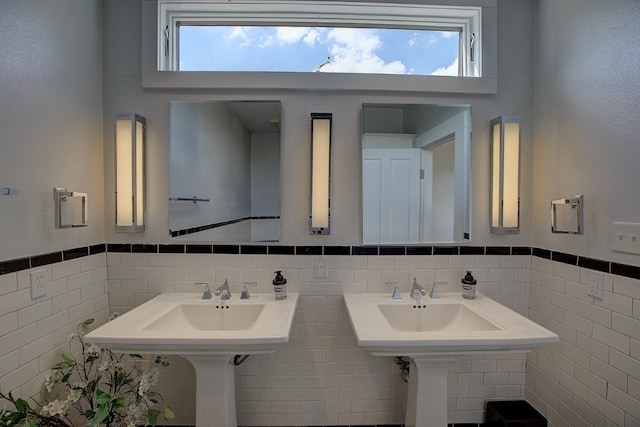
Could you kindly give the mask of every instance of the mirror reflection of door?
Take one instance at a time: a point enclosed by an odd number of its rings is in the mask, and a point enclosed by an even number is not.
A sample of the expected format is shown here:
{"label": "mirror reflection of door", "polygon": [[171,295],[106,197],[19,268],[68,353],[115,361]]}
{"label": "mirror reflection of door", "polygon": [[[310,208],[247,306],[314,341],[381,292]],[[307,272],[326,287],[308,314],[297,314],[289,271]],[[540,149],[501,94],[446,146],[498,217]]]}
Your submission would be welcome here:
{"label": "mirror reflection of door", "polygon": [[[380,139],[372,135],[365,137],[365,147],[363,154],[363,207],[368,214],[363,223],[363,237],[364,243],[385,242],[389,243],[418,242],[420,234],[420,188],[420,166],[421,150],[413,148],[366,148],[373,140]],[[405,139],[411,145],[411,139],[401,135],[395,138],[391,137],[393,146]]]}
{"label": "mirror reflection of door", "polygon": [[451,242],[468,240],[470,224],[469,182],[470,148],[470,108],[465,106],[450,106],[366,104],[363,108],[363,244],[392,244],[438,242]]}

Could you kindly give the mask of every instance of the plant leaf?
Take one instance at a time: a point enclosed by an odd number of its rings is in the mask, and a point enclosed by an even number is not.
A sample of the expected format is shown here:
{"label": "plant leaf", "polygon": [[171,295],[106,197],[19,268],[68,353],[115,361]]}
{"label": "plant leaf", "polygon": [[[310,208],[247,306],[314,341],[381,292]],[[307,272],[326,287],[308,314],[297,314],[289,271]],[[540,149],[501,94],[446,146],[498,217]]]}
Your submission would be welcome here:
{"label": "plant leaf", "polygon": [[109,403],[111,399],[111,396],[107,393],[99,389],[97,390],[96,391],[96,402],[100,405],[105,405]]}
{"label": "plant leaf", "polygon": [[158,416],[160,413],[160,411],[153,409],[149,409],[147,415],[148,424],[152,426],[154,426],[157,424],[157,420]]}
{"label": "plant leaf", "polygon": [[75,358],[72,353],[67,352],[63,352],[61,356],[63,359],[63,361],[71,362],[75,363]]}
{"label": "plant leaf", "polygon": [[15,402],[15,406],[17,411],[23,413],[23,414],[27,414],[29,407],[28,403],[24,400],[20,398],[18,398]]}
{"label": "plant leaf", "polygon": [[99,424],[108,417],[111,408],[110,405],[103,405],[98,407],[98,410],[91,421],[91,427],[94,427]]}

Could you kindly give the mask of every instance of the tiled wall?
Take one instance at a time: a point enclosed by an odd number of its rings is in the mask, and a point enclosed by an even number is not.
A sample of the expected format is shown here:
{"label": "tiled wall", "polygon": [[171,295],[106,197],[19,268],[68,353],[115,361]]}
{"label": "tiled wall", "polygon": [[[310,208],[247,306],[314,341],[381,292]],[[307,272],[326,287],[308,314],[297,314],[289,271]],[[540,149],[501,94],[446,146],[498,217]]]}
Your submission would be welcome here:
{"label": "tiled wall", "polygon": [[[587,295],[591,274],[595,271],[583,268],[574,262],[568,264],[538,257],[532,257],[530,318],[558,334],[562,342],[528,353],[527,362],[526,399],[547,416],[551,426],[613,426],[640,427],[640,280],[623,276],[604,273],[605,283],[604,299],[598,300]],[[623,270],[625,266],[618,266],[617,270]]]}
{"label": "tiled wall", "polygon": [[[290,291],[301,295],[290,342],[286,348],[271,355],[252,356],[236,370],[238,421],[242,425],[335,425],[394,424],[403,422],[406,388],[391,358],[373,357],[357,346],[341,297],[344,292],[391,292],[384,282],[398,282],[406,295],[413,277],[428,286],[434,281],[446,281],[450,290],[457,290],[465,270],[471,269],[478,281],[478,290],[559,334],[561,343],[524,354],[468,357],[459,361],[449,375],[449,423],[481,422],[486,399],[525,398],[548,417],[550,426],[640,426],[640,268],[533,248],[439,248],[419,249],[431,255],[406,255],[410,248],[377,248],[374,253],[371,248],[270,247],[266,249],[205,246],[206,252],[224,251],[232,254],[198,254],[202,246],[166,245],[100,245],[0,263],[0,389],[21,396],[32,396],[40,390],[46,370],[65,348],[66,338],[83,318],[94,317],[101,323],[110,311],[124,312],[163,292],[195,292],[195,282],[220,283],[228,277],[236,294],[244,282],[257,282],[257,292],[270,292],[274,269],[283,269]],[[195,421],[194,371],[187,361],[174,356],[170,368],[162,373],[159,390],[178,414],[175,424],[189,425]],[[30,300],[29,271],[45,268],[49,295],[34,301]],[[606,281],[603,301],[587,296],[591,272],[603,272]],[[347,253],[351,255],[327,255],[328,278],[314,278],[313,262],[318,253]],[[264,254],[245,254],[253,249]]]}
{"label": "tiled wall", "polygon": [[[531,255],[473,255],[327,256],[328,278],[314,278],[313,256],[274,255],[128,253],[109,252],[107,260],[109,276],[108,286],[111,311],[125,312],[162,292],[198,292],[195,282],[221,283],[226,277],[230,280],[232,292],[238,294],[244,282],[257,282],[257,292],[272,292],[273,270],[282,269],[290,292],[299,292],[300,298],[290,341],[286,348],[270,355],[252,356],[236,370],[237,409],[239,425],[362,425],[403,423],[407,389],[392,358],[374,357],[357,345],[342,298],[345,292],[392,292],[385,282],[398,282],[406,298],[413,276],[428,287],[434,281],[448,282],[450,290],[457,291],[466,269],[471,269],[479,282],[478,290],[523,314],[527,312]],[[485,400],[524,397],[525,354],[465,357],[454,366],[449,378],[449,422],[482,422]],[[178,414],[175,424],[189,424],[194,422],[194,373],[188,363],[173,358],[175,363],[163,374],[163,393]]]}
{"label": "tiled wall", "polygon": [[[58,262],[12,272],[0,274],[0,390],[4,393],[13,392],[14,396],[35,396],[42,388],[45,375],[51,365],[57,361],[62,351],[69,351],[67,340],[68,336],[75,331],[79,322],[92,317],[101,324],[107,318],[108,300],[106,290],[107,270],[105,253],[90,255],[86,252],[82,257],[63,261],[62,253]],[[47,295],[34,300],[31,299],[30,282],[30,271],[45,269]],[[26,259],[27,265],[38,265],[39,258]]]}

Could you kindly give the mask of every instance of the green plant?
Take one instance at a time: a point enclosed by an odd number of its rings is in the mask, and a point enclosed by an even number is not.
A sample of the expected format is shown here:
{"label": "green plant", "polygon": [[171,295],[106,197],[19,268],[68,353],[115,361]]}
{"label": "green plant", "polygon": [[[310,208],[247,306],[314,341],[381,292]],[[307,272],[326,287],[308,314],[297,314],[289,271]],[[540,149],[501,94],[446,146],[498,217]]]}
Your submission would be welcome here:
{"label": "green plant", "polygon": [[[168,366],[166,358],[157,355],[153,360],[145,360],[142,356],[135,354],[128,355],[118,354],[85,341],[86,327],[94,322],[92,318],[78,324],[78,331],[69,337],[70,347],[79,346],[77,356],[69,352],[63,353],[59,362],[52,366],[45,380],[47,391],[53,398],[45,404],[38,404],[34,407],[30,406],[27,401],[0,393],[0,398],[10,402],[15,409],[0,411],[0,426],[33,427],[71,427],[81,425],[114,427],[144,425],[155,425],[161,413],[166,421],[175,417],[172,411],[167,405],[162,412],[152,407],[163,398],[156,392],[150,390],[157,381],[160,368]],[[148,363],[149,367],[145,370],[142,366]]]}

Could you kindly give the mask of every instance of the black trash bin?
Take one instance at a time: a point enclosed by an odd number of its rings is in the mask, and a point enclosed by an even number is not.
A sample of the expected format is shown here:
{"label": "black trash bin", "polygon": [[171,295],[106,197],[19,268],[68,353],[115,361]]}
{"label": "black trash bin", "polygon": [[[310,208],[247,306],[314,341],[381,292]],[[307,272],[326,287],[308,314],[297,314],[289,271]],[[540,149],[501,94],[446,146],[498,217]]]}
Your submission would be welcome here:
{"label": "black trash bin", "polygon": [[484,426],[491,427],[547,427],[547,419],[527,402],[523,400],[514,400],[512,401],[493,401],[487,402],[486,421]]}

